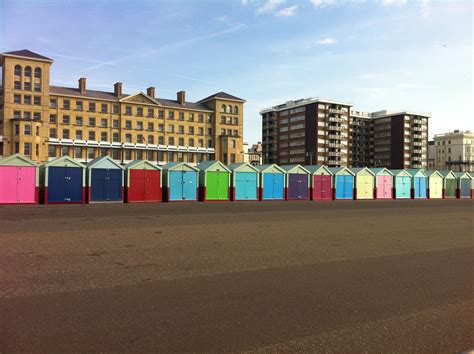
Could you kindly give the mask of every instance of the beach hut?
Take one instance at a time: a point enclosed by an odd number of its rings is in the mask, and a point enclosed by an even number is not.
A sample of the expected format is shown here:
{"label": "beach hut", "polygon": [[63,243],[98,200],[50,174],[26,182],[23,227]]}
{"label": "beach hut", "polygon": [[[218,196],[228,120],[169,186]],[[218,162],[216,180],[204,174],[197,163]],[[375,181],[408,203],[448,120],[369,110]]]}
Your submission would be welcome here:
{"label": "beach hut", "polygon": [[407,170],[403,170],[391,170],[393,175],[394,197],[397,199],[407,199],[411,198],[411,194],[412,176]]}
{"label": "beach hut", "polygon": [[360,168],[352,168],[351,170],[355,176],[355,199],[374,199],[375,181],[375,174],[371,170],[366,167]]}
{"label": "beach hut", "polygon": [[427,198],[428,178],[426,174],[423,170],[419,169],[407,169],[408,173],[412,176],[411,195],[412,199],[418,199]]}
{"label": "beach hut", "polygon": [[342,200],[353,199],[354,195],[354,173],[346,167],[332,167],[328,170],[333,174],[333,195],[334,199]]}
{"label": "beach hut", "polygon": [[99,157],[91,161],[87,165],[87,177],[88,199],[88,203],[101,202],[123,202],[124,168],[119,163],[107,156],[103,157]]}
{"label": "beach hut", "polygon": [[375,196],[376,199],[393,199],[393,174],[386,168],[369,168],[374,173],[375,189],[376,189]]}
{"label": "beach hut", "polygon": [[125,166],[125,171],[126,175],[125,182],[125,199],[127,203],[138,202],[162,202],[162,168],[147,160],[135,160]]}
{"label": "beach hut", "polygon": [[187,163],[181,162],[171,162],[163,166],[163,176],[164,198],[167,202],[188,201],[198,201],[198,174],[199,170],[195,167]]}
{"label": "beach hut", "polygon": [[313,165],[304,167],[310,172],[310,186],[311,190],[310,194],[311,200],[332,200],[332,174],[326,166],[322,165]]}
{"label": "beach hut", "polygon": [[255,166],[260,172],[259,195],[259,200],[267,201],[278,200],[285,200],[285,181],[286,171],[277,165],[275,164],[267,164],[265,165],[261,165]]}
{"label": "beach hut", "polygon": [[227,166],[232,171],[231,182],[231,200],[237,201],[258,200],[258,190],[259,184],[258,180],[259,174],[259,170],[250,164],[248,163],[234,163]]}
{"label": "beach hut", "polygon": [[205,161],[196,166],[199,170],[199,200],[204,202],[209,201],[229,201],[230,191],[229,193],[230,185],[230,178],[231,172],[224,164],[219,161]]}
{"label": "beach hut", "polygon": [[37,204],[39,200],[39,174],[38,165],[30,159],[20,154],[16,154],[0,160],[0,204]]}
{"label": "beach hut", "polygon": [[286,200],[310,200],[310,172],[306,169],[300,165],[286,165],[281,167],[286,171],[286,179],[285,192]]}
{"label": "beach hut", "polygon": [[43,200],[44,204],[54,203],[69,204],[78,203],[83,205],[86,201],[86,166],[65,155],[49,162],[40,167],[40,183],[43,194]]}
{"label": "beach hut", "polygon": [[428,178],[428,198],[433,199],[438,199],[443,197],[443,177],[440,172],[436,171],[426,171],[428,170],[424,171]]}
{"label": "beach hut", "polygon": [[455,198],[456,196],[457,182],[457,178],[453,171],[449,170],[447,171],[439,171],[443,177],[443,198]]}
{"label": "beach hut", "polygon": [[457,179],[457,189],[456,193],[458,198],[471,198],[472,196],[471,188],[472,180],[472,176],[467,172],[454,172],[455,175]]}

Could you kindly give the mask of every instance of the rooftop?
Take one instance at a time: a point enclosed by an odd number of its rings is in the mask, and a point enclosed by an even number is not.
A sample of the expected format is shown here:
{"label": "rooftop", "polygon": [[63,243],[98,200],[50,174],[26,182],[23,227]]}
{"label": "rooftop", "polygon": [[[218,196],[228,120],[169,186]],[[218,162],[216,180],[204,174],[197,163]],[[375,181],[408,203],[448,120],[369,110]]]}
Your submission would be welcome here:
{"label": "rooftop", "polygon": [[32,59],[48,61],[52,62],[53,60],[51,59],[31,51],[26,49],[21,50],[13,51],[2,53],[2,55],[7,56],[11,56],[27,58]]}
{"label": "rooftop", "polygon": [[287,101],[286,103],[266,108],[261,110],[260,114],[273,111],[279,111],[287,109],[319,102],[324,103],[336,104],[341,105],[348,106],[352,106],[352,104],[347,102],[337,101],[319,98],[320,97],[309,97],[311,98],[300,99]]}

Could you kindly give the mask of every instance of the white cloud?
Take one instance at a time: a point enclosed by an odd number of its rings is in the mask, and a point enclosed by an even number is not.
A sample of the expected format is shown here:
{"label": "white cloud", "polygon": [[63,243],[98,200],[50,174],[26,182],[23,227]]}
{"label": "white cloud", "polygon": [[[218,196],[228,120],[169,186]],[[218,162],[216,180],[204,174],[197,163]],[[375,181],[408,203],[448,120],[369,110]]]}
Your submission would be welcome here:
{"label": "white cloud", "polygon": [[257,13],[259,14],[270,13],[275,12],[280,5],[285,3],[286,0],[267,0],[264,5],[257,9]]}
{"label": "white cloud", "polygon": [[407,4],[407,0],[382,0],[382,4],[385,5],[389,5],[396,4],[403,5]]}
{"label": "white cloud", "polygon": [[420,7],[420,12],[422,17],[426,19],[430,18],[431,14],[430,0],[422,0]]}
{"label": "white cloud", "polygon": [[333,45],[337,43],[336,39],[329,37],[316,41],[317,46],[318,45]]}
{"label": "white cloud", "polygon": [[335,1],[333,0],[310,0],[311,3],[316,7],[321,7],[321,8],[332,4]]}
{"label": "white cloud", "polygon": [[275,13],[275,16],[282,17],[290,17],[296,15],[298,7],[299,6],[295,5],[293,6],[287,7],[280,10]]}

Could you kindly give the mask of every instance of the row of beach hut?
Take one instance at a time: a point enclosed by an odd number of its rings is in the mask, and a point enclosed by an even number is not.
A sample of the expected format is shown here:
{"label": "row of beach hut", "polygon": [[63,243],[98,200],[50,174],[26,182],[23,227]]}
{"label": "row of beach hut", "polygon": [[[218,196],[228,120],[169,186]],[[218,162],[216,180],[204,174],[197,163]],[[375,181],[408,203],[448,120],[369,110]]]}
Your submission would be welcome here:
{"label": "row of beach hut", "polygon": [[123,166],[108,157],[97,158],[85,165],[67,156],[60,157],[40,166],[24,156],[17,154],[0,161],[0,204],[64,203],[127,202],[221,201],[322,200],[383,199],[456,198],[474,198],[474,179],[466,172],[411,170],[389,170],[385,168],[350,168],[343,167],[331,168],[320,165],[313,166],[289,165],[285,166],[269,165],[253,166],[247,163],[225,165],[218,161],[207,161],[195,166],[184,163],[170,163],[162,167],[145,160],[137,160]]}

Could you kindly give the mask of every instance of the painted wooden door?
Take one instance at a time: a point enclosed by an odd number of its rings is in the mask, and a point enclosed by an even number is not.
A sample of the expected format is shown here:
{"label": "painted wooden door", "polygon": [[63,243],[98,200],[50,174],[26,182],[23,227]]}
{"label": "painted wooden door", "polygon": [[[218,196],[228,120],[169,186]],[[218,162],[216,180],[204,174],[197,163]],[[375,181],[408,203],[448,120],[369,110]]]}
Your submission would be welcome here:
{"label": "painted wooden door", "polygon": [[410,198],[411,182],[411,177],[405,176],[398,176],[397,175],[395,184],[396,196],[397,199],[403,199]]}
{"label": "painted wooden door", "polygon": [[70,202],[75,203],[82,202],[83,172],[81,168],[73,167],[57,167],[53,166],[48,168],[48,203],[53,203],[57,202],[62,203],[68,203]]}
{"label": "painted wooden door", "polygon": [[183,180],[183,172],[181,171],[169,171],[169,192],[170,194],[169,199],[172,200],[183,200],[185,199],[184,195]]}
{"label": "painted wooden door", "polygon": [[128,200],[132,202],[141,201],[145,201],[145,183],[146,185],[145,176],[145,169],[132,169],[127,172],[129,172],[129,185],[127,193],[128,193]]}
{"label": "painted wooden door", "polygon": [[467,178],[462,178],[460,181],[460,197],[470,197],[471,195],[471,181]]}
{"label": "painted wooden door", "polygon": [[252,172],[237,172],[235,178],[235,200],[257,200],[257,174]]}
{"label": "painted wooden door", "polygon": [[96,168],[92,169],[91,176],[91,186],[92,184],[91,199],[93,201],[118,201],[122,200],[122,170],[116,169],[104,169]]}
{"label": "painted wooden door", "polygon": [[429,179],[429,198],[432,199],[442,198],[442,179],[438,177],[432,177],[430,178]]}
{"label": "painted wooden door", "polygon": [[219,171],[211,171],[206,173],[206,200],[228,200],[228,173]]}
{"label": "painted wooden door", "polygon": [[373,199],[373,177],[369,176],[359,176],[357,178],[356,176],[357,189],[356,199]]}
{"label": "painted wooden door", "polygon": [[336,199],[352,199],[353,197],[353,177],[351,176],[336,176]]}
{"label": "painted wooden door", "polygon": [[184,200],[188,200],[192,201],[197,199],[197,173],[193,171],[184,171],[182,172],[183,176],[183,192]]}
{"label": "painted wooden door", "polygon": [[446,187],[445,188],[445,197],[451,198],[456,196],[456,179],[446,179],[445,182]]}
{"label": "painted wooden door", "polygon": [[427,178],[423,177],[414,177],[414,198],[426,198],[427,194]]}
{"label": "painted wooden door", "polygon": [[145,201],[151,202],[152,201],[161,201],[162,196],[161,187],[161,170],[145,170],[145,179],[144,184],[145,188],[144,193],[145,191]]}
{"label": "painted wooden door", "polygon": [[325,175],[315,175],[313,178],[313,199],[318,200],[325,200],[330,199],[332,198],[331,193],[331,176]]}
{"label": "painted wooden door", "polygon": [[284,200],[284,175],[280,173],[263,173],[263,200]]}
{"label": "painted wooden door", "polygon": [[390,176],[377,176],[377,189],[376,191],[378,200],[379,199],[388,199],[392,198],[392,177]]}
{"label": "painted wooden door", "polygon": [[308,176],[305,174],[288,174],[289,181],[288,190],[288,199],[297,200],[308,199]]}
{"label": "painted wooden door", "polygon": [[16,204],[31,203],[36,203],[36,167],[1,166],[0,169],[0,203]]}

